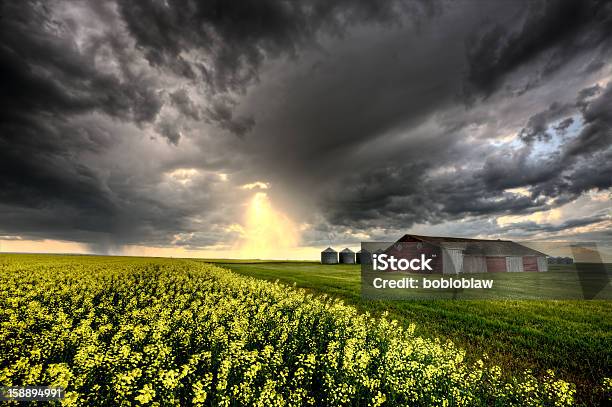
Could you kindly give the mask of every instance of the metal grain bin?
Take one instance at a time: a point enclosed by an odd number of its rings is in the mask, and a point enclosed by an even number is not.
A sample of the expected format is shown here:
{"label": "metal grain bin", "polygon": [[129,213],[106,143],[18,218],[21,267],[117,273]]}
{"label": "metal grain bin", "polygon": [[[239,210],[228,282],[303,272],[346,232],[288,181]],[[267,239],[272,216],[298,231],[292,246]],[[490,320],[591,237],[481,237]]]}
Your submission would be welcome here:
{"label": "metal grain bin", "polygon": [[351,250],[347,248],[346,248],[340,252],[339,257],[340,258],[339,262],[343,264],[355,264],[355,253]]}
{"label": "metal grain bin", "polygon": [[321,263],[324,264],[337,264],[338,262],[338,254],[335,250],[330,247],[328,247],[328,248],[322,251],[321,254]]}
{"label": "metal grain bin", "polygon": [[369,251],[365,250],[359,250],[356,254],[356,263],[359,264],[372,264],[372,255]]}

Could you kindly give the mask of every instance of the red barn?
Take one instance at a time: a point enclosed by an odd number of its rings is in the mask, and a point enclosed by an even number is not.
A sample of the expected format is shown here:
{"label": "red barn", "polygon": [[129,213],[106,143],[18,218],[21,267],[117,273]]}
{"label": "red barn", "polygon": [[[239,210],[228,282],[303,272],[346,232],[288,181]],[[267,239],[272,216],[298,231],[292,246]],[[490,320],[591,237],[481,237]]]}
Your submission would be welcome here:
{"label": "red barn", "polygon": [[505,272],[542,272],[548,270],[546,254],[509,240],[494,240],[412,235],[406,234],[384,252],[390,255],[405,258],[417,258],[422,254],[431,259],[432,273],[456,274],[463,273]]}

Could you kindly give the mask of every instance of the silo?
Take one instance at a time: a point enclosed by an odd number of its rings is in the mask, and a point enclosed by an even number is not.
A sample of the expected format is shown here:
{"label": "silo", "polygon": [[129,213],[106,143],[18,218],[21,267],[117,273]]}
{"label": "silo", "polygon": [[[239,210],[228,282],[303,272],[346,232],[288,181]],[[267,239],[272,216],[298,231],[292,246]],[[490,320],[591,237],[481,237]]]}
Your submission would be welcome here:
{"label": "silo", "polygon": [[358,253],[357,251],[356,258],[357,264],[372,264],[372,253],[367,250],[366,250],[361,249]]}
{"label": "silo", "polygon": [[356,263],[359,264],[366,264],[370,263],[371,265],[371,253],[370,253],[366,250],[361,249],[363,250],[359,250],[356,254]]}
{"label": "silo", "polygon": [[328,247],[328,248],[322,251],[321,254],[321,263],[324,264],[337,264],[338,262],[338,254],[335,250],[330,247]]}
{"label": "silo", "polygon": [[351,250],[347,248],[345,248],[345,249],[341,251],[339,257],[340,257],[340,261],[339,262],[343,264],[355,264],[355,253]]}

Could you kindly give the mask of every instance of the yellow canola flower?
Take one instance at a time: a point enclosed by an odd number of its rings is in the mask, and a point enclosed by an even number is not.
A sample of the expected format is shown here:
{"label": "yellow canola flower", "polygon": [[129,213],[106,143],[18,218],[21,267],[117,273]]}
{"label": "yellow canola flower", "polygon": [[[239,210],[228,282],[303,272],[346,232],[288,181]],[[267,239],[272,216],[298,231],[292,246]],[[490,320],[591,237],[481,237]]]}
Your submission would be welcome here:
{"label": "yellow canola flower", "polygon": [[[192,260],[0,255],[0,385],[25,385],[34,382],[65,387],[66,397],[61,404],[75,406],[103,405],[218,406],[430,406],[518,405],[573,406],[576,386],[554,377],[554,371],[539,380],[530,372],[507,379],[499,366],[489,366],[486,358],[475,363],[467,362],[464,351],[447,342],[415,336],[415,325],[405,328],[386,316],[375,318],[328,296],[314,296],[294,287],[240,276],[218,267]],[[611,379],[604,380],[603,387],[611,394]]]}

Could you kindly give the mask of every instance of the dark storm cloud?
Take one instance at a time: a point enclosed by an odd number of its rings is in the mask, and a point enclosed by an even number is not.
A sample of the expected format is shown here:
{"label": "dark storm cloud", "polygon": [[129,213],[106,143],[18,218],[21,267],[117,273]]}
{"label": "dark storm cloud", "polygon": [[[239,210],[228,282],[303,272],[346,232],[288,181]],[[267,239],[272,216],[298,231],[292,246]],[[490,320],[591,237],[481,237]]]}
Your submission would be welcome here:
{"label": "dark storm cloud", "polygon": [[[306,239],[315,243],[332,233],[345,238],[377,228],[405,229],[417,224],[533,213],[573,201],[591,189],[608,190],[611,186],[611,85],[605,83],[611,53],[610,6],[602,2],[500,2],[437,3],[416,1],[377,2],[340,0],[326,1],[119,1],[75,3],[59,1],[2,3],[0,31],[0,234],[80,241],[101,252],[128,243],[195,248],[232,240],[231,226],[250,193],[239,186],[257,181],[270,182],[273,202],[286,200],[293,216],[312,225]],[[472,232],[484,234],[490,225],[477,221]],[[524,224],[524,233],[536,232],[535,226]],[[506,190],[521,187],[529,192],[518,194]],[[567,221],[563,228],[581,226]]]}
{"label": "dark storm cloud", "polygon": [[[389,220],[384,227],[407,228],[416,223],[438,223],[443,220],[463,219],[468,216],[484,216],[508,214],[519,215],[550,209],[577,199],[580,195],[592,189],[604,191],[612,187],[612,123],[609,119],[610,93],[612,86],[608,85],[604,91],[579,91],[578,102],[571,107],[555,104],[527,120],[528,126],[518,133],[517,137],[526,143],[518,149],[489,150],[481,166],[469,169],[455,169],[448,175],[431,175],[436,163],[454,163],[460,157],[473,157],[467,149],[462,151],[459,143],[437,152],[432,148],[428,149],[421,143],[416,154],[410,156],[410,163],[396,162],[365,174],[356,169],[350,177],[344,177],[332,187],[333,195],[341,198],[327,200],[330,220],[343,226],[358,225],[364,229],[382,225],[381,219]],[[545,134],[554,120],[573,110],[574,114],[580,116],[583,126],[576,136],[554,151],[533,158],[537,151],[533,143],[538,132]],[[552,227],[543,227],[536,231],[551,232],[580,226],[577,221]],[[529,188],[529,195],[520,195],[506,191],[515,188]],[[533,137],[525,138],[526,128]],[[588,101],[584,99],[585,92],[591,96]],[[528,232],[536,232],[532,227]],[[547,140],[551,136],[541,137]]]}
{"label": "dark storm cloud", "polygon": [[[550,197],[559,198],[563,201],[571,200],[582,193],[594,188],[604,191],[612,186],[612,125],[612,115],[610,107],[612,103],[612,82],[604,89],[598,86],[582,89],[578,94],[576,103],[574,107],[578,109],[583,126],[576,136],[563,145],[558,152],[552,153],[545,164],[539,167],[544,170],[544,177],[534,182],[526,183],[533,186],[533,194],[537,194]],[[550,125],[552,120],[543,120],[541,124],[542,132]],[[544,112],[531,117],[528,123],[531,123],[533,118],[546,113]],[[558,126],[571,119],[566,118]],[[523,165],[515,168],[526,169]],[[528,171],[535,175],[537,171]]]}
{"label": "dark storm cloud", "polygon": [[600,95],[582,107],[582,114],[585,125],[577,138],[570,143],[565,153],[567,158],[571,158],[577,156],[604,150],[612,144],[612,82],[610,82]]}
{"label": "dark storm cloud", "polygon": [[216,100],[211,107],[206,109],[207,114],[207,118],[209,122],[217,123],[219,127],[229,131],[237,136],[242,137],[252,129],[255,124],[255,121],[252,117],[236,116],[233,109],[234,109],[235,102],[226,98],[223,100]]}
{"label": "dark storm cloud", "polygon": [[242,137],[252,129],[255,123],[252,117],[238,116],[233,113],[234,101],[228,95],[241,94],[258,79],[261,66],[265,61],[283,56],[295,58],[300,54],[301,48],[316,46],[319,36],[326,34],[338,36],[346,32],[349,27],[360,24],[400,23],[407,14],[415,20],[421,17],[433,15],[437,9],[437,2],[396,0],[379,2],[344,0],[287,2],[276,0],[254,1],[220,1],[184,2],[171,0],[163,2],[135,1],[119,1],[119,8],[129,30],[152,65],[169,69],[176,74],[195,82],[207,84],[207,97],[215,102],[206,111],[206,118],[222,128]]}
{"label": "dark storm cloud", "polygon": [[157,127],[158,132],[164,136],[170,143],[174,145],[178,145],[181,135],[180,128],[179,124],[166,119],[162,119],[159,123]]}
{"label": "dark storm cloud", "polygon": [[549,223],[523,222],[515,223],[498,229],[498,232],[508,232],[516,230],[526,232],[558,232],[578,227],[583,227],[603,222],[610,219],[610,216],[600,214],[577,219],[571,219],[563,222],[557,225],[554,225]]}
{"label": "dark storm cloud", "polygon": [[568,128],[574,123],[574,119],[572,117],[568,117],[560,122],[559,124],[554,127],[555,131],[562,134],[565,133]]}
{"label": "dark storm cloud", "polygon": [[192,118],[194,120],[200,120],[200,113],[198,108],[194,102],[190,98],[185,88],[176,90],[176,91],[170,94],[171,100],[174,106],[176,106],[181,113],[185,116]]}
{"label": "dark storm cloud", "polygon": [[[351,25],[362,23],[387,23],[391,21],[399,22],[399,17],[407,12],[416,16],[431,15],[435,9],[435,2],[388,1],[384,2],[354,1],[345,0],[288,2],[275,0],[251,1],[217,1],[185,2],[169,0],[164,2],[136,1],[120,1],[120,11],[139,46],[143,47],[149,61],[154,65],[171,66],[175,72],[191,78],[203,77],[215,93],[241,90],[258,76],[260,66],[266,58],[298,54],[302,46],[311,44],[320,33],[342,34]],[[203,59],[192,63],[185,60],[181,53],[189,50],[200,50]]]}
{"label": "dark storm cloud", "polygon": [[[571,65],[584,66],[610,52],[609,19],[612,11],[605,4],[596,2],[576,6],[562,2],[533,3],[525,16],[520,4],[503,2],[498,10],[469,10],[470,2],[448,10],[434,22],[432,31],[424,29],[417,34],[408,30],[397,36],[381,34],[373,38],[360,38],[357,52],[329,47],[334,54],[329,60],[313,60],[312,70],[303,69],[282,84],[291,90],[291,105],[266,104],[265,109],[273,109],[274,115],[265,122],[258,113],[253,147],[274,165],[266,166],[268,178],[297,194],[303,187],[316,197],[327,221],[343,227],[367,231],[375,227],[406,229],[417,223],[459,220],[467,216],[494,216],[506,214],[527,214],[556,207],[573,200],[589,189],[608,189],[612,178],[608,162],[610,128],[599,108],[606,100],[596,89],[568,87],[553,98],[543,98],[536,107],[549,106],[538,113],[515,104],[511,112],[501,112],[505,104],[522,95],[527,100],[541,88],[547,91],[559,87],[562,80],[553,77],[567,75],[574,80],[581,74],[571,73]],[[485,102],[495,114],[480,117],[468,111],[458,112],[451,109],[460,103],[463,74],[467,71],[471,87],[489,96]],[[514,123],[524,127],[515,136],[525,145],[496,147],[486,142],[499,136],[492,124],[504,127],[507,113],[516,116]],[[488,43],[465,41],[483,34],[478,28],[485,17],[499,30]],[[486,126],[492,130],[480,136],[480,143],[469,142],[473,126]],[[568,133],[576,117],[587,126],[576,135]],[[529,197],[505,191],[513,188],[528,188]],[[451,175],[439,176],[435,170],[455,166]],[[538,72],[537,85],[524,89],[525,82],[532,82],[532,72]],[[543,147],[535,142],[549,143],[553,137],[562,147]],[[467,107],[476,110],[485,107],[477,101]],[[507,87],[521,88],[522,92],[506,93]],[[575,158],[570,156],[579,146],[584,151]],[[516,26],[508,16],[523,17]],[[589,127],[598,130],[597,136],[589,137]],[[598,120],[588,118],[591,109]],[[257,98],[270,96],[263,92]]]}
{"label": "dark storm cloud", "polygon": [[[34,2],[2,3],[0,25],[0,206],[0,228],[5,232],[34,237],[47,237],[97,243],[101,234],[108,234],[108,241],[138,241],[152,234],[142,226],[159,216],[160,230],[164,231],[183,228],[181,215],[165,218],[162,214],[173,215],[171,204],[162,209],[141,201],[138,208],[126,208],[125,201],[134,198],[134,192],[121,196],[110,188],[104,175],[84,157],[103,154],[118,142],[118,135],[109,133],[105,121],[95,117],[104,117],[142,127],[154,122],[163,102],[155,78],[133,70],[127,54],[115,55],[118,65],[113,73],[96,69],[94,61],[103,47],[111,53],[120,51],[124,39],[113,36],[95,39],[85,44],[77,44],[76,25],[80,22],[53,18],[52,12],[59,3]],[[90,12],[101,20],[108,17],[98,8]],[[170,141],[178,141],[175,135],[167,133]]]}
{"label": "dark storm cloud", "polygon": [[[528,143],[537,140],[549,140],[551,137],[549,126],[556,120],[570,113],[574,107],[553,102],[546,111],[540,112],[529,118],[526,127],[522,129],[519,135],[523,141]],[[558,131],[564,131],[574,121],[570,116],[561,122],[557,127]]]}
{"label": "dark storm cloud", "polygon": [[0,62],[2,81],[2,121],[16,123],[25,116],[74,114],[98,110],[114,117],[139,123],[153,121],[162,104],[149,78],[135,76],[127,69],[122,69],[122,78],[97,71],[92,65],[95,48],[79,51],[71,36],[69,27],[51,19],[45,3],[4,3],[2,9]]}
{"label": "dark storm cloud", "polygon": [[[116,160],[109,156],[125,134],[109,133],[118,128],[127,133],[135,131],[112,124],[118,122],[132,125],[148,136],[155,132],[176,146],[181,142],[183,131],[193,130],[184,119],[209,121],[241,137],[255,126],[254,117],[235,113],[236,97],[256,80],[263,61],[283,55],[294,57],[302,46],[315,44],[319,33],[341,35],[351,26],[366,23],[399,22],[400,14],[416,16],[434,13],[429,3],[388,2],[383,5],[366,2],[339,2],[289,3],[277,1],[251,3],[207,2],[191,3],[131,2],[81,3],[28,1],[17,4],[2,2],[0,27],[0,75],[1,79],[0,112],[0,203],[2,207],[0,222],[3,233],[18,233],[35,238],[42,237],[81,241],[99,248],[130,243],[160,244],[169,242],[175,234],[196,232],[191,218],[214,205],[218,214],[222,201],[212,201],[209,182],[198,186],[198,193],[190,193],[190,200],[178,195],[177,187],[159,197],[156,189],[165,180],[162,167],[147,175],[123,173],[119,167],[105,168],[96,163]],[[214,239],[193,236],[183,241],[212,244]],[[197,95],[200,82],[206,84],[207,102]],[[166,92],[168,83],[180,83],[184,84]],[[138,52],[144,53],[147,65],[138,60]],[[185,88],[190,86],[197,92],[194,99]],[[134,184],[124,185],[120,179],[133,180]],[[222,157],[219,151],[210,151],[213,156]]]}
{"label": "dark storm cloud", "polygon": [[[473,36],[470,41],[471,45],[468,49],[468,57],[469,65],[468,78],[471,85],[486,94],[492,93],[499,85],[506,75],[523,65],[531,62],[540,57],[544,58],[544,63],[536,72],[537,78],[528,78],[532,83],[554,73],[571,59],[585,50],[595,50],[600,46],[609,50],[609,40],[612,33],[612,25],[609,18],[612,13],[612,5],[606,1],[549,0],[541,2],[532,2],[526,7],[524,16],[520,9],[511,17],[514,21],[510,24],[492,23]],[[590,63],[591,69],[602,61],[598,60]]]}
{"label": "dark storm cloud", "polygon": [[92,66],[93,54],[88,50],[79,52],[68,31],[69,27],[51,19],[45,3],[3,3],[2,7],[0,62],[1,91],[0,96],[0,181],[3,187],[0,193],[3,201],[30,206],[48,205],[55,201],[67,202],[105,214],[113,211],[113,205],[106,193],[102,191],[97,175],[85,165],[74,160],[74,156],[86,151],[99,152],[112,143],[102,129],[92,126],[83,126],[67,123],[68,116],[90,112],[101,112],[121,120],[132,121],[139,124],[153,120],[160,107],[160,102],[149,79],[132,76],[125,70],[126,83],[116,77],[98,72]]}

